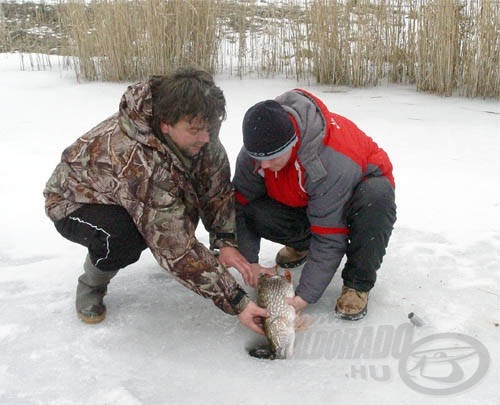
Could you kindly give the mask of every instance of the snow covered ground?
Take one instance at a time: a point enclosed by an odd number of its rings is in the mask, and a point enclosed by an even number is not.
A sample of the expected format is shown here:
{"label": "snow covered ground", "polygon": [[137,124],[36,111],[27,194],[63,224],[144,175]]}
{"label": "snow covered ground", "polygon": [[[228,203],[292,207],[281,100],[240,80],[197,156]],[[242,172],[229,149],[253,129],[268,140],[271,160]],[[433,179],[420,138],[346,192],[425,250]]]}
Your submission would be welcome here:
{"label": "snow covered ground", "polygon": [[[42,191],[65,146],[116,110],[126,83],[77,83],[72,71],[20,71],[18,56],[0,54],[0,173],[2,178],[0,244],[0,404],[317,404],[321,403],[468,404],[498,404],[500,400],[499,380],[500,262],[500,110],[498,102],[419,94],[409,86],[354,89],[311,85],[284,80],[263,80],[217,77],[228,102],[228,117],[220,133],[233,165],[241,143],[241,119],[248,106],[300,85],[319,95],[331,109],[354,120],[388,152],[394,164],[397,187],[398,220],[376,286],[370,297],[368,317],[356,323],[336,320],[331,313],[341,287],[340,270],[318,304],[306,308],[315,322],[297,337],[297,358],[284,361],[259,360],[248,356],[246,350],[262,340],[209,302],[189,292],[162,270],[147,251],[137,263],[121,271],[111,284],[107,298],[108,316],[102,324],[91,326],[81,323],[74,314],[74,297],[77,277],[80,273],[86,250],[61,238],[44,214]],[[278,245],[263,243],[261,262],[270,266]],[[412,311],[426,322],[423,327],[414,327],[406,316]],[[207,233],[199,228],[199,239],[207,242]]]}

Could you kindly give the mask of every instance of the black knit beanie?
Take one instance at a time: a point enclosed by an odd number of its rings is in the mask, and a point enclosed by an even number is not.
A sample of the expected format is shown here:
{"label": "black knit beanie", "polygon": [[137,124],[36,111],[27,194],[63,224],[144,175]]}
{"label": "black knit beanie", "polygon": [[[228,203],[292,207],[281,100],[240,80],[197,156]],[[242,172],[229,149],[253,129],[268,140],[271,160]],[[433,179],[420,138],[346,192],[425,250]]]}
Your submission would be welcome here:
{"label": "black knit beanie", "polygon": [[284,108],[277,102],[273,100],[267,100],[258,103],[251,107],[246,113],[243,120],[243,140],[244,146],[248,154],[252,157],[259,160],[269,160],[277,157],[292,147],[296,138],[295,131],[292,122]]}

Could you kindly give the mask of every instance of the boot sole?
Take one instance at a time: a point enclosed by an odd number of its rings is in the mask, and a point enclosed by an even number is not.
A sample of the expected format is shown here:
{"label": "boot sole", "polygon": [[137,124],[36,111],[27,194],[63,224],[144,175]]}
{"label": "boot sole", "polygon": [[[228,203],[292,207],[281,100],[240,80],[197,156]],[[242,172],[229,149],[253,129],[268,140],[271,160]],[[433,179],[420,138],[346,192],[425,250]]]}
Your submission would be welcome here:
{"label": "boot sole", "polygon": [[335,312],[340,315],[340,319],[352,321],[356,321],[361,319],[365,317],[367,313],[367,305],[363,310],[355,314],[347,314],[340,311],[336,306],[335,311]]}
{"label": "boot sole", "polygon": [[276,261],[276,264],[280,267],[286,269],[291,269],[296,268],[300,266],[306,262],[307,258],[307,256],[305,256],[305,257],[296,261],[291,262],[281,263],[278,261]]}
{"label": "boot sole", "polygon": [[79,319],[83,322],[87,324],[96,324],[102,322],[105,318],[105,313],[99,315],[93,316],[90,317],[78,312],[77,311],[77,315]]}

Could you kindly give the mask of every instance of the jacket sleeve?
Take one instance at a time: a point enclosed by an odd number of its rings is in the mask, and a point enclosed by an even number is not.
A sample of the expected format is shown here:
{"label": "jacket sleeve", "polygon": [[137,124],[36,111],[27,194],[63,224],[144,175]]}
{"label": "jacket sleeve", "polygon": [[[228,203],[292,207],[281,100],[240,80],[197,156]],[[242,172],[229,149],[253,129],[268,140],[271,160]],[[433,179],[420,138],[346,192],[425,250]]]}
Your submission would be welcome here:
{"label": "jacket sleeve", "polygon": [[256,234],[248,228],[246,220],[245,207],[250,202],[266,195],[266,191],[263,177],[255,171],[255,167],[254,160],[248,156],[243,147],[238,155],[233,183],[235,188],[236,210],[237,234],[238,247],[243,256],[251,263],[256,263],[259,261],[260,241],[260,236]]}
{"label": "jacket sleeve", "polygon": [[200,175],[194,182],[199,200],[200,206],[199,213],[206,230],[210,233],[210,248],[220,248],[226,246],[231,246],[236,247],[236,238],[235,211],[233,187],[230,181],[230,167],[226,152],[218,138],[214,137],[213,141],[208,144],[206,150],[201,159],[198,160],[194,171]]}
{"label": "jacket sleeve", "polygon": [[311,240],[308,253],[308,259],[304,267],[295,293],[309,303],[315,303],[321,296],[331,281],[345,253],[348,234],[345,215],[346,207],[353,192],[361,177],[360,168],[343,155],[325,147],[323,160],[328,175],[316,184],[306,184],[310,197],[307,213],[311,226]]}
{"label": "jacket sleeve", "polygon": [[[212,299],[216,306],[229,314],[238,314],[243,311],[249,301],[246,294],[229,271],[222,266],[214,255],[201,243],[197,240],[195,233],[198,214],[197,209],[197,196],[193,188],[188,185],[181,187],[182,182],[190,181],[176,165],[159,157],[156,151],[137,150],[127,157],[127,161],[121,171],[117,173],[121,190],[117,193],[120,197],[119,204],[125,207],[133,219],[158,263],[185,286],[203,297]],[[220,209],[215,195],[201,203],[205,209]],[[230,207],[230,193],[226,190],[218,201],[222,207]],[[149,167],[143,162],[162,162]],[[208,220],[217,223],[218,218],[215,214]],[[214,189],[209,187],[210,193]],[[193,193],[188,193],[189,188]]]}

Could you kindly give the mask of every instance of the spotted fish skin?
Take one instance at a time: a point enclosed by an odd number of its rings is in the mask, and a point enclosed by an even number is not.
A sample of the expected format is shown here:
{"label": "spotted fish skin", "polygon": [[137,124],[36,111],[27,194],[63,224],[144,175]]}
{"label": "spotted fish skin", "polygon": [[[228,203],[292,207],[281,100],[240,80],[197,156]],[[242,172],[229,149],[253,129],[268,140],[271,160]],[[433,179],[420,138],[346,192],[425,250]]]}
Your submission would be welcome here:
{"label": "spotted fish skin", "polygon": [[285,359],[290,358],[293,354],[295,335],[295,326],[296,312],[293,306],[286,303],[286,299],[295,295],[290,273],[286,270],[284,275],[277,274],[272,276],[266,275],[260,275],[257,290],[257,302],[259,306],[266,308],[269,313],[269,317],[264,320],[264,331],[274,353],[274,358],[279,359]]}

